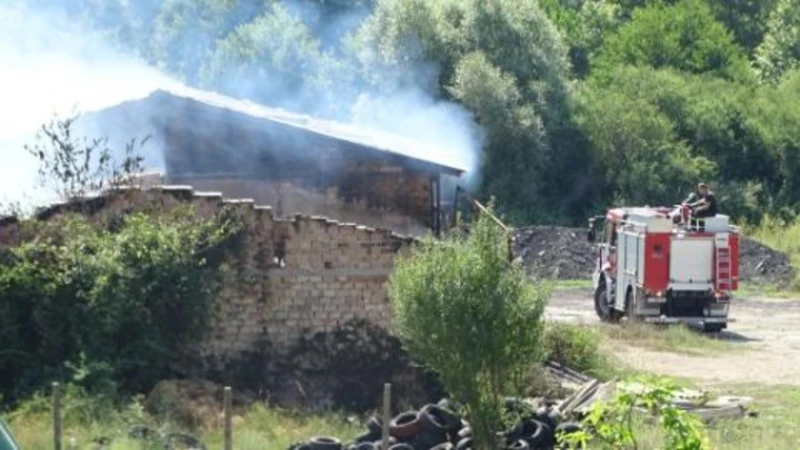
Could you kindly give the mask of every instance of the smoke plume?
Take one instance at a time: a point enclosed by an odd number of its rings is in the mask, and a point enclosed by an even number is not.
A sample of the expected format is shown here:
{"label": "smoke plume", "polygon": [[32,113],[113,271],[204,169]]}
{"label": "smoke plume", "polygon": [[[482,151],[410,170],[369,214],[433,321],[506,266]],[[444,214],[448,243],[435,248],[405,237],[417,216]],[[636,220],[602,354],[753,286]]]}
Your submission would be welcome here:
{"label": "smoke plume", "polygon": [[[44,11],[31,11],[22,6],[1,5],[0,10],[0,74],[0,148],[3,159],[0,169],[0,203],[52,201],[51,192],[38,188],[37,163],[23,148],[25,144],[31,144],[39,127],[55,116],[66,117],[82,111],[103,108],[131,98],[143,97],[156,88],[176,85],[174,81],[131,56],[122,54],[106,45],[101,35],[77,26],[65,15],[52,10]],[[157,164],[158,155],[151,152],[147,156],[150,164]]]}
{"label": "smoke plume", "polygon": [[[404,73],[417,73],[424,82],[391,89],[382,88],[380,94],[339,61],[342,36],[353,31],[370,11],[364,7],[337,12],[334,21],[320,21],[320,11],[307,0],[293,0],[265,8],[261,15],[277,14],[283,17],[250,20],[249,26],[221,28],[228,35],[218,36],[184,27],[171,31],[180,34],[174,41],[187,48],[168,47],[172,53],[159,56],[171,66],[184,66],[183,78],[191,80],[199,79],[200,87],[300,113],[318,114],[418,140],[426,143],[422,157],[468,169],[469,176],[460,182],[468,184],[477,180],[481,134],[468,111],[455,104],[435,99],[428,83],[436,78],[436,70],[429,67],[404,67]],[[88,30],[84,23],[56,8],[34,9],[8,5],[0,6],[0,97],[0,149],[5,158],[0,167],[0,203],[12,201],[42,202],[47,192],[36,189],[36,163],[22,147],[32,142],[37,128],[57,114],[64,116],[73,111],[92,111],[146,96],[158,89],[178,90],[181,84],[132,55],[134,44],[127,53],[112,46],[100,30]],[[236,44],[249,41],[267,43],[257,61],[236,61]],[[150,168],[163,168],[162,148],[157,138],[144,147],[146,163]],[[287,12],[293,19],[302,48],[272,49],[271,45],[295,45],[291,34],[276,35],[285,29]],[[137,0],[130,8],[151,5],[146,10],[157,11],[163,3],[150,0]],[[123,11],[119,16],[104,20],[111,22],[130,20]],[[236,37],[225,53],[226,36]],[[105,135],[105,130],[93,130],[91,138]],[[137,52],[153,60],[153,55],[136,47]],[[142,138],[141,131],[131,129],[131,137]],[[197,54],[210,55],[206,61],[198,60]],[[255,16],[249,9],[245,17]]]}

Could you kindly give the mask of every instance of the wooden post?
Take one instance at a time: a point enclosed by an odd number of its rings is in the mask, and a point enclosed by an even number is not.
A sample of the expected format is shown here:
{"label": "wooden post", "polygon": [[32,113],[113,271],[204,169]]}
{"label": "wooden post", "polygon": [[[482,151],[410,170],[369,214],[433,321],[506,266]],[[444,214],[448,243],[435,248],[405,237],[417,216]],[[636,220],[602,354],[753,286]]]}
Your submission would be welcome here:
{"label": "wooden post", "polygon": [[224,450],[232,450],[232,417],[231,419],[232,411],[231,412],[232,405],[232,392],[231,387],[227,386],[224,389]]}
{"label": "wooden post", "polygon": [[54,450],[62,450],[62,429],[60,395],[60,387],[59,383],[55,382],[52,385],[52,403],[53,425]]}
{"label": "wooden post", "polygon": [[391,418],[391,383],[385,383],[384,388],[383,402],[382,437],[382,450],[388,450],[389,446],[389,429]]}

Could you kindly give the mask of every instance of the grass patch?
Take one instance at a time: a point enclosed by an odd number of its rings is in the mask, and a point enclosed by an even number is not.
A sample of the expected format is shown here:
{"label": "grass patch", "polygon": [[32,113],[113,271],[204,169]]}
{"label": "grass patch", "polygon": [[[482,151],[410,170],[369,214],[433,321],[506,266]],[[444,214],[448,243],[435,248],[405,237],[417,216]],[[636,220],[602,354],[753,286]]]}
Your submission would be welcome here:
{"label": "grass patch", "polygon": [[[776,450],[796,450],[800,441],[800,428],[795,424],[800,423],[800,411],[796,407],[800,402],[800,390],[795,386],[766,386],[740,385],[710,390],[712,395],[726,395],[749,396],[755,400],[748,408],[759,413],[758,417],[720,420],[708,426],[707,431],[711,447],[715,449],[736,450],[765,449]],[[654,426],[640,423],[636,427],[639,448],[660,448],[663,442],[659,430]]]}
{"label": "grass patch", "polygon": [[[108,407],[104,410],[97,409],[88,398],[64,398],[64,438],[65,448],[70,448],[70,440],[74,438],[77,448],[92,448],[92,440],[102,436],[112,438],[111,450],[140,450],[158,447],[144,447],[142,441],[129,439],[126,435],[132,425],[143,424],[162,432],[188,432],[201,439],[208,448],[222,448],[223,434],[221,419],[217,425],[208,425],[197,429],[187,430],[167,421],[160,421],[144,412],[139,403],[135,402],[127,407],[119,409]],[[364,431],[363,420],[348,420],[344,415],[332,413],[326,414],[305,414],[266,407],[261,404],[256,404],[241,414],[234,417],[234,447],[238,450],[284,450],[294,443],[305,441],[313,436],[333,436],[344,440],[353,438]],[[45,399],[37,399],[4,416],[22,449],[52,449],[52,425],[51,412]]]}
{"label": "grass patch", "polygon": [[689,355],[710,356],[722,352],[728,352],[737,350],[736,345],[713,336],[703,334],[684,325],[671,325],[667,327],[660,327],[652,325],[635,323],[630,323],[613,325],[603,324],[598,327],[601,333],[609,339],[630,345],[657,351],[662,351]]}
{"label": "grass patch", "polygon": [[585,325],[556,322],[548,322],[545,327],[544,341],[548,359],[552,361],[602,380],[607,380],[619,374],[619,365],[610,354],[605,351],[601,345],[603,337],[596,328]]}
{"label": "grass patch", "polygon": [[739,288],[734,294],[734,303],[737,298],[753,298],[758,297],[763,298],[767,298],[771,300],[800,300],[800,290],[796,289],[783,289],[776,285],[772,284],[744,283],[740,283]]}

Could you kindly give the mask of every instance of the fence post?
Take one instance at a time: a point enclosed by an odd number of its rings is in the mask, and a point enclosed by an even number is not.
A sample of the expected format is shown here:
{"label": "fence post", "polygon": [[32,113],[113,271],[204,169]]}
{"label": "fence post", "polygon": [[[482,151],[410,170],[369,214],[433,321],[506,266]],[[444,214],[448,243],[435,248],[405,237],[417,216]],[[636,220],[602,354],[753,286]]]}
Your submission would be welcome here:
{"label": "fence post", "polygon": [[382,450],[388,450],[389,446],[389,430],[391,418],[391,384],[386,382],[384,386],[383,401],[382,436]]}
{"label": "fence post", "polygon": [[52,385],[52,403],[53,425],[54,450],[62,450],[62,432],[61,409],[61,395],[59,383],[55,382]]}
{"label": "fence post", "polygon": [[231,387],[227,386],[224,389],[224,450],[232,450],[232,420],[231,416],[232,400],[232,392]]}

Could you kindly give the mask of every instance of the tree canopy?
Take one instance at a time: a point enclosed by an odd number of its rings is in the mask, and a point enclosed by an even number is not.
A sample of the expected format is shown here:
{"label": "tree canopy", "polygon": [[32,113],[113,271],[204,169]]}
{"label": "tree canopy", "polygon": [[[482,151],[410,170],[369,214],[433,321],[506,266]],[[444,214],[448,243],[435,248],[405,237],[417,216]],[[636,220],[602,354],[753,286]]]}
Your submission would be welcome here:
{"label": "tree canopy", "polygon": [[120,46],[188,83],[266,104],[348,121],[367,95],[391,117],[391,104],[380,99],[402,98],[411,92],[462,108],[481,128],[479,197],[496,196],[498,210],[514,222],[576,222],[612,204],[670,204],[681,199],[700,179],[715,186],[724,212],[756,222],[764,212],[789,218],[798,210],[800,189],[794,169],[797,164],[797,68],[800,57],[800,5],[797,0],[359,0],[176,0],[162,1],[82,0],[68,3],[58,0],[17,0],[32,8],[61,7],[75,20],[104,31]]}

